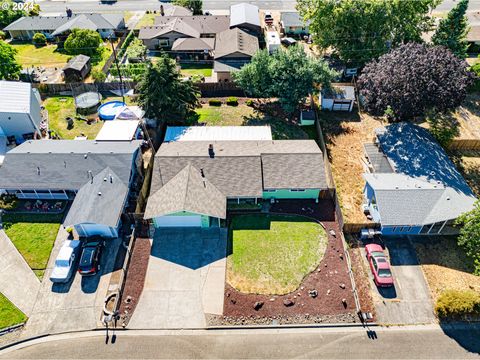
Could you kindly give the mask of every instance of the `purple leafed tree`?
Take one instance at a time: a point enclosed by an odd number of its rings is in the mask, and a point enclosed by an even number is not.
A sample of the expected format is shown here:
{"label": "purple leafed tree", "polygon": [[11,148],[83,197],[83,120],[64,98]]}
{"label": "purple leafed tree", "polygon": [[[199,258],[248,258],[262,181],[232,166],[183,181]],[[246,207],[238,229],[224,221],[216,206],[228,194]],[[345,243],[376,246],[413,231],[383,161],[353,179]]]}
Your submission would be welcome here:
{"label": "purple leafed tree", "polygon": [[366,65],[359,79],[360,92],[365,110],[373,115],[384,115],[386,111],[392,113],[395,120],[408,120],[415,116],[423,116],[428,109],[435,109],[442,112],[459,106],[466,97],[467,89],[472,83],[474,75],[468,71],[468,64],[463,60],[455,56],[447,49],[441,46],[430,46],[425,44],[409,43],[400,46]]}

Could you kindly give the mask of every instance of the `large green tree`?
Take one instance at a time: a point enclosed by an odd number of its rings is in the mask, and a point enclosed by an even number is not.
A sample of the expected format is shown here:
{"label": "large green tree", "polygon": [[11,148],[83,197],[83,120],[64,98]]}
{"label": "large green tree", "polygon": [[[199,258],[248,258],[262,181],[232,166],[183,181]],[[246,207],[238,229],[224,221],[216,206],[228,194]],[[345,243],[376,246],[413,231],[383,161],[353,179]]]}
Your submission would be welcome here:
{"label": "large green tree", "polygon": [[172,3],[178,6],[184,7],[191,10],[194,16],[195,15],[202,15],[203,13],[203,9],[202,11],[203,4],[202,0],[174,0]]}
{"label": "large green tree", "polygon": [[101,37],[99,33],[93,30],[83,29],[73,29],[71,33],[66,40],[64,44],[64,47],[68,54],[75,55],[83,54],[86,55],[94,55],[99,53],[102,42]]}
{"label": "large green tree", "polygon": [[138,97],[138,103],[145,112],[146,118],[156,119],[160,122],[165,123],[169,121],[174,121],[185,120],[189,113],[199,105],[198,98],[199,95],[192,82],[183,80],[177,68],[175,61],[165,55],[158,57],[158,62],[154,64],[149,64],[137,87]]}
{"label": "large green tree", "polygon": [[15,58],[16,53],[17,53],[16,49],[11,46],[3,41],[0,40],[0,80],[17,80],[20,75],[21,67],[17,62]]}
{"label": "large green tree", "polygon": [[457,220],[457,224],[461,226],[460,233],[458,240],[458,244],[465,249],[467,255],[473,260],[476,274],[480,276],[480,201],[477,201],[474,209],[469,212],[464,214]]}
{"label": "large green tree", "polygon": [[448,14],[446,18],[441,19],[435,32],[432,38],[432,44],[445,46],[451,50],[453,54],[464,59],[467,55],[468,43],[466,39],[469,30],[468,21],[466,14],[468,7],[469,0],[461,0]]}
{"label": "large green tree", "polygon": [[0,11],[0,29],[2,29],[14,21],[26,15],[25,11],[21,10],[13,10],[14,8],[14,2],[11,0],[2,0],[1,5],[2,5]]}
{"label": "large green tree", "polygon": [[337,73],[329,68],[327,64],[322,60],[311,57],[307,55],[302,46],[293,46],[285,50],[279,50],[270,55],[267,50],[258,51],[253,57],[250,63],[243,66],[238,72],[234,73],[234,77],[236,84],[242,88],[247,94],[257,97],[277,97],[285,111],[292,113],[305,98],[314,91],[316,85],[321,84],[324,86],[328,86]]}
{"label": "large green tree", "polygon": [[314,41],[323,49],[333,48],[343,60],[353,65],[360,66],[366,62],[387,52],[390,48],[402,43],[412,41],[421,41],[422,32],[432,29],[433,23],[430,12],[441,0],[418,0],[414,1],[398,0],[297,0],[297,7],[304,19],[310,21],[310,30],[314,36]]}

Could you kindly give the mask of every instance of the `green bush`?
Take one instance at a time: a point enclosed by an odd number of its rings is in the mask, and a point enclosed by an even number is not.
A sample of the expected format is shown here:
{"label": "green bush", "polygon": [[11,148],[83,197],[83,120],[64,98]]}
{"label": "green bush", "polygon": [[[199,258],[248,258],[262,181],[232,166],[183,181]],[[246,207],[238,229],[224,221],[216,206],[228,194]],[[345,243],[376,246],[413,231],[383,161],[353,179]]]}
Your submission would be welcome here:
{"label": "green bush", "polygon": [[[127,65],[120,65],[120,71],[123,77],[130,78],[135,81],[138,81],[145,71],[148,64],[144,63],[131,63]],[[119,75],[118,71],[115,65],[110,70],[110,74],[113,76],[118,77]]]}
{"label": "green bush", "polygon": [[146,47],[140,39],[136,38],[134,38],[131,42],[131,43],[126,50],[126,55],[130,62],[131,61],[140,60],[145,57],[146,51]]}
{"label": "green bush", "polygon": [[222,101],[218,99],[210,99],[208,102],[210,106],[220,106],[222,105]]}
{"label": "green bush", "polygon": [[254,105],[254,101],[251,99],[247,99],[246,101],[246,105],[250,107],[253,107]]}
{"label": "green bush", "polygon": [[106,78],[106,74],[103,71],[96,69],[92,71],[92,77],[95,83],[98,83],[105,82]]}
{"label": "green bush", "polygon": [[0,40],[2,40],[6,39],[6,34],[5,32],[0,30]]}
{"label": "green bush", "polygon": [[462,319],[469,316],[476,316],[480,315],[480,293],[470,290],[465,291],[453,290],[443,291],[437,300],[435,307],[435,311],[439,318],[443,318]]}
{"label": "green bush", "polygon": [[228,99],[227,97],[226,103],[227,105],[232,106],[238,106],[238,99],[235,97],[229,97]]}
{"label": "green bush", "polygon": [[35,33],[33,37],[33,43],[38,46],[41,46],[46,45],[47,40],[46,36],[42,33]]}

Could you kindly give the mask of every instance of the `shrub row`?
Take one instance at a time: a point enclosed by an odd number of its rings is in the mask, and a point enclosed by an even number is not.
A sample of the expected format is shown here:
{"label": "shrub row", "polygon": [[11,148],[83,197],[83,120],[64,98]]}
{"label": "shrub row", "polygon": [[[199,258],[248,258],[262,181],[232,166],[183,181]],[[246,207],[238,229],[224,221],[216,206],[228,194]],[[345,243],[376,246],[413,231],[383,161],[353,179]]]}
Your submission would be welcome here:
{"label": "shrub row", "polygon": [[[226,104],[229,106],[238,106],[238,99],[235,97],[230,97],[226,99]],[[222,101],[218,99],[209,99],[208,103],[209,103],[210,106],[220,106],[222,105]]]}
{"label": "shrub row", "polygon": [[480,316],[480,293],[470,290],[465,291],[453,290],[443,291],[437,300],[435,307],[435,311],[439,318],[464,319],[467,317],[476,316]]}

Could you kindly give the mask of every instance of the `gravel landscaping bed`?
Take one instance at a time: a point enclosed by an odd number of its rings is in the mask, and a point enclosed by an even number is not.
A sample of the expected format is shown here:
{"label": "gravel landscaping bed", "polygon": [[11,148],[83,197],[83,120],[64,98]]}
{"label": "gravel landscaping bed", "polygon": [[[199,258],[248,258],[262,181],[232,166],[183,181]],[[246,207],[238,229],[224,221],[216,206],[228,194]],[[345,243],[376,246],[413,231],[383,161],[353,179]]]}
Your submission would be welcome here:
{"label": "gravel landscaping bed", "polygon": [[135,243],[126,278],[124,290],[120,302],[119,315],[120,313],[121,319],[120,323],[123,327],[127,325],[135,309],[143,289],[145,280],[146,272],[147,271],[151,247],[150,239],[146,238],[137,238]]}
{"label": "gravel landscaping bed", "polygon": [[271,213],[295,214],[310,217],[322,222],[328,234],[328,243],[325,255],[316,269],[305,277],[297,290],[285,295],[275,296],[240,293],[226,283],[224,307],[224,316],[216,319],[213,323],[224,324],[260,324],[271,323],[274,319],[280,323],[348,322],[358,321],[351,284],[344,255],[339,226],[335,218],[333,203],[328,200],[322,200],[317,204],[313,201],[285,200],[271,206]]}

